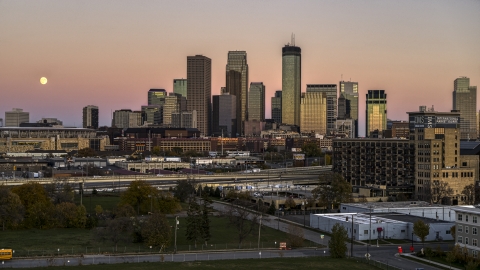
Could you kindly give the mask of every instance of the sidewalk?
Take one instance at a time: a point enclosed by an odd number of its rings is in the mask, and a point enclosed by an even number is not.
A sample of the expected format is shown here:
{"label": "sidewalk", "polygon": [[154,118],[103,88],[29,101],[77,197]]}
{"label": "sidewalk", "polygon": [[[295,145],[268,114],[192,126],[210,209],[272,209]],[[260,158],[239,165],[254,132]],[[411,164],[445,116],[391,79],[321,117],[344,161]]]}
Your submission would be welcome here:
{"label": "sidewalk", "polygon": [[443,264],[439,263],[429,260],[415,256],[410,253],[405,253],[401,254],[401,255],[397,253],[396,256],[400,256],[400,257],[404,256],[405,257],[415,258],[417,260],[421,261],[434,265],[440,266],[448,269],[461,270],[463,270],[458,268],[453,267]]}

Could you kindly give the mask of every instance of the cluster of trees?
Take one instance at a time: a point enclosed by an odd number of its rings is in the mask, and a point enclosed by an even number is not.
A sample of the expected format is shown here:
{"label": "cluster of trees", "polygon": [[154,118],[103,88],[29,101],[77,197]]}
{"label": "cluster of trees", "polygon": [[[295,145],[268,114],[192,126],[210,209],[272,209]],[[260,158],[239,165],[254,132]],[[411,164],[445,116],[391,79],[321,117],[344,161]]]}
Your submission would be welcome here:
{"label": "cluster of trees", "polygon": [[33,228],[43,229],[50,228],[85,228],[87,225],[87,216],[85,207],[75,205],[73,201],[74,197],[73,187],[67,181],[57,181],[53,183],[45,186],[32,182],[11,188],[4,186],[0,186],[0,221],[2,225],[2,229]]}
{"label": "cluster of trees", "polygon": [[327,176],[319,176],[319,184],[316,188],[312,190],[313,202],[317,202],[321,207],[325,207],[325,209],[334,209],[338,208],[341,203],[352,202],[352,188],[351,184],[344,179],[340,174],[335,173]]}

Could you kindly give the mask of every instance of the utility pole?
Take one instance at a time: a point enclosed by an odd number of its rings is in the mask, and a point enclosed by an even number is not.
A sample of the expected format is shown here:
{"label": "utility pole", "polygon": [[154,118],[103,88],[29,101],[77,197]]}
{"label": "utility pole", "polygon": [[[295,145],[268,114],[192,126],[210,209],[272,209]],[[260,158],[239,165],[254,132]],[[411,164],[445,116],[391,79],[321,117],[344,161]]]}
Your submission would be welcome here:
{"label": "utility pole", "polygon": [[177,231],[179,222],[178,220],[178,216],[176,216],[175,219],[175,236],[174,249],[174,253],[177,253],[177,246],[176,241],[177,243]]}
{"label": "utility pole", "polygon": [[260,249],[260,240],[261,230],[262,218],[262,214],[260,217],[259,225],[258,240],[258,249]]}
{"label": "utility pole", "polygon": [[352,214],[352,218],[351,233],[351,257],[353,257],[353,249],[354,233],[354,214]]}

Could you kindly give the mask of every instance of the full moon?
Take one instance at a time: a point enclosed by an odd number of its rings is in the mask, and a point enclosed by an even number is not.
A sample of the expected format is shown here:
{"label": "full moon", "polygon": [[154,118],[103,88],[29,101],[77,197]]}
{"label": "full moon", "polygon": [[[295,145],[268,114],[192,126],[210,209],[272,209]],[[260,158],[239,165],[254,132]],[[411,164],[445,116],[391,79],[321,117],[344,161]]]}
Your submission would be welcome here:
{"label": "full moon", "polygon": [[40,80],[40,82],[43,86],[44,85],[47,83],[47,78],[46,77],[42,77]]}

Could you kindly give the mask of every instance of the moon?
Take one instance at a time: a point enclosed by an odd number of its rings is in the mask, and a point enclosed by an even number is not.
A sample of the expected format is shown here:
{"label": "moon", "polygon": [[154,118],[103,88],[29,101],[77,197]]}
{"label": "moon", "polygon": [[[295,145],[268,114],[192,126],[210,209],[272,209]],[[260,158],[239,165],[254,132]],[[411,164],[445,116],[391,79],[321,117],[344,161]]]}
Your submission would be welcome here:
{"label": "moon", "polygon": [[41,79],[40,77],[40,83],[43,85],[47,84],[47,78],[46,77],[42,77]]}

